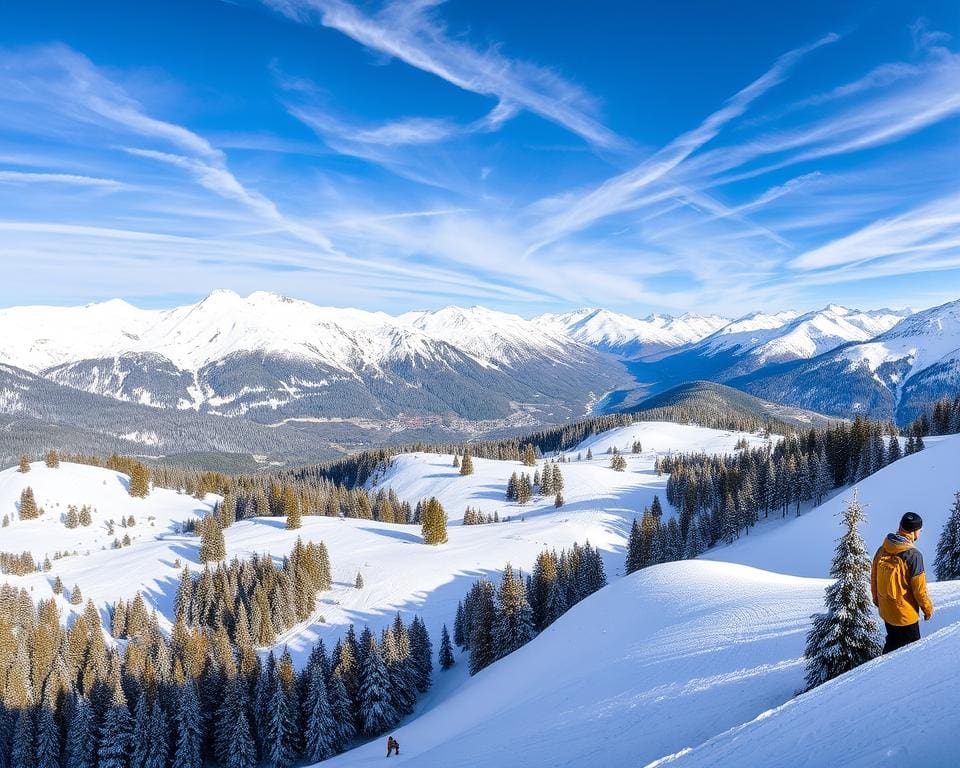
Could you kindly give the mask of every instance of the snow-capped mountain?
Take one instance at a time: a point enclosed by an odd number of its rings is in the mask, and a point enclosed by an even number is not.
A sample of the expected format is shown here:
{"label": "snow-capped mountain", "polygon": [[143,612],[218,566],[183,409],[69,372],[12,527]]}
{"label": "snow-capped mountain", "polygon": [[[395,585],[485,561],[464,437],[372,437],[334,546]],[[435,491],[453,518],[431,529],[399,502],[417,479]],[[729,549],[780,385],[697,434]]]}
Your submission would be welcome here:
{"label": "snow-capped mountain", "polygon": [[[644,367],[643,379],[657,382],[656,390],[694,379],[705,379],[727,383],[760,370],[793,361],[809,359],[849,343],[866,341],[891,328],[911,314],[911,310],[857,310],[831,305],[822,309],[802,314],[791,311],[772,313],[753,312],[731,322],[712,334]],[[794,405],[804,404],[776,399]]]}
{"label": "snow-capped mountain", "polygon": [[421,332],[430,338],[442,340],[488,365],[512,367],[540,355],[559,363],[563,362],[572,349],[569,338],[561,332],[525,319],[517,315],[494,311],[478,306],[467,308],[451,306],[437,311],[419,311],[406,313],[396,318],[401,325]]}
{"label": "snow-capped mountain", "polygon": [[572,312],[559,314],[544,314],[533,320],[542,327],[554,329],[584,344],[627,358],[637,358],[654,355],[698,341],[728,324],[729,319],[714,315],[685,314],[677,317],[656,314],[640,319],[602,309],[583,309]]}
{"label": "snow-capped mountain", "polygon": [[0,361],[76,389],[161,408],[188,409],[271,422],[287,418],[392,418],[401,414],[457,417],[474,420],[506,418],[519,410],[534,410],[548,420],[582,414],[589,400],[627,380],[617,361],[560,334],[550,333],[519,317],[478,308],[467,310],[456,308],[395,318],[383,313],[323,307],[260,291],[245,298],[230,291],[217,291],[195,304],[162,311],[139,310],[119,300],[73,308],[29,307],[0,310]]}
{"label": "snow-capped mountain", "polygon": [[733,322],[703,341],[701,346],[708,355],[728,349],[740,356],[748,355],[751,359],[748,365],[759,367],[766,364],[813,357],[852,341],[865,341],[888,330],[911,314],[910,310],[897,311],[885,309],[870,311],[855,310],[832,304],[822,309],[799,315],[791,311],[770,315],[754,314]]}
{"label": "snow-capped mountain", "polygon": [[960,385],[960,300],[912,314],[873,339],[841,346],[797,365],[760,371],[755,376],[731,383],[761,397],[833,414],[861,413],[883,418],[895,418],[902,423],[911,419],[926,405],[946,393],[955,392]]}

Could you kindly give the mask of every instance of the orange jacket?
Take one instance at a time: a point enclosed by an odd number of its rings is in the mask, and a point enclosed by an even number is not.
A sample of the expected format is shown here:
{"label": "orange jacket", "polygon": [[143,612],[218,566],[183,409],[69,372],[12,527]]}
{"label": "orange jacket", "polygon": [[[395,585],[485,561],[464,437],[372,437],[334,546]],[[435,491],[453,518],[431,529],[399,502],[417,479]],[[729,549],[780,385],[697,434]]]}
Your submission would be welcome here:
{"label": "orange jacket", "polygon": [[926,620],[932,616],[934,609],[928,594],[922,553],[915,547],[910,539],[898,533],[890,533],[874,557],[871,572],[871,586],[873,601],[878,607],[881,618],[888,624],[899,626],[911,625],[918,622],[921,609]]}

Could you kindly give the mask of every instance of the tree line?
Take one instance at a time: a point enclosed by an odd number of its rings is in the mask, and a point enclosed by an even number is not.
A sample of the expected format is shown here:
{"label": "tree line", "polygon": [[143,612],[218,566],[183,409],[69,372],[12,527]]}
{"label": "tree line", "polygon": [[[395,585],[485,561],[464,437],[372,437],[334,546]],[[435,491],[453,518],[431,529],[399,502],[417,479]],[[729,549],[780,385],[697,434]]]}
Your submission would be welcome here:
{"label": "tree line", "polygon": [[322,640],[314,646],[303,668],[298,671],[288,650],[260,658],[249,638],[230,637],[225,625],[206,626],[178,621],[168,639],[161,631],[155,614],[137,597],[113,615],[113,631],[125,641],[108,645],[98,610],[90,600],[68,629],[64,627],[54,598],[33,603],[28,590],[0,584],[0,764],[14,768],[197,768],[214,764],[227,768],[287,768],[297,762],[318,762],[348,748],[358,739],[379,736],[412,711],[417,698],[432,685],[432,645],[425,626],[418,616],[406,625],[399,616],[377,636],[367,627],[358,637],[352,625],[329,655]]}
{"label": "tree line", "polygon": [[499,587],[483,578],[473,584],[465,597],[458,605],[454,625],[454,643],[469,653],[469,667],[471,676],[527,643],[576,603],[606,585],[606,578],[600,553],[587,542],[584,546],[575,543],[570,550],[545,550],[538,556],[532,574],[525,578],[508,564],[502,572]]}

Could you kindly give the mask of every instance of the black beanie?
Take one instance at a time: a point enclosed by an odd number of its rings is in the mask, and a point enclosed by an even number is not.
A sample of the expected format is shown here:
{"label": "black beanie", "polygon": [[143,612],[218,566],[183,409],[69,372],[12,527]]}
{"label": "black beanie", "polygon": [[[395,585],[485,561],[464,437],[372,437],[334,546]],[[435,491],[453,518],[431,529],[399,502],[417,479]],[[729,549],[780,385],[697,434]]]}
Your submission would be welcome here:
{"label": "black beanie", "polygon": [[900,523],[900,529],[907,532],[914,532],[921,529],[923,524],[922,518],[918,514],[911,512],[907,512],[902,516]]}

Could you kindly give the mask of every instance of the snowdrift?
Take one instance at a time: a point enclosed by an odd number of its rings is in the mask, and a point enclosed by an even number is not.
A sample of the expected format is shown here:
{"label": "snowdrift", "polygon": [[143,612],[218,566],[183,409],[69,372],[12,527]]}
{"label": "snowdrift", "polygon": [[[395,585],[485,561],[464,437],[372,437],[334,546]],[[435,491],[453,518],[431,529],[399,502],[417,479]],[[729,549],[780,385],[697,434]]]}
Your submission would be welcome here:
{"label": "snowdrift", "polygon": [[795,766],[861,768],[914,765],[944,768],[958,764],[957,733],[960,728],[960,711],[957,707],[956,681],[960,678],[960,623],[956,623],[898,652],[872,661],[857,669],[717,737],[695,749],[651,763],[647,768],[702,768],[739,765],[749,756],[749,764],[768,768],[791,768]]}

